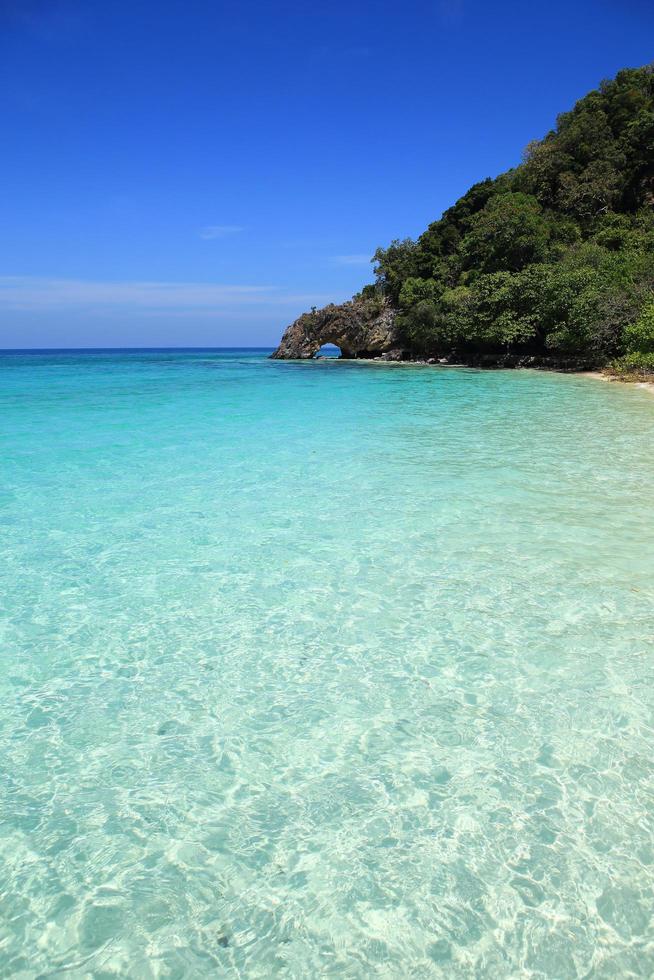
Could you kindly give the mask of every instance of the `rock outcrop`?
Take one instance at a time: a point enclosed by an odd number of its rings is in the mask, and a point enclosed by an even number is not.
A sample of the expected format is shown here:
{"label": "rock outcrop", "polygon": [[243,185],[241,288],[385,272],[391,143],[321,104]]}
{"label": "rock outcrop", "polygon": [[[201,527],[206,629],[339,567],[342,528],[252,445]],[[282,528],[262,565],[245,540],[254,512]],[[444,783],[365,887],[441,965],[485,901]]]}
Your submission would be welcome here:
{"label": "rock outcrop", "polygon": [[340,348],[342,358],[378,357],[400,347],[395,325],[395,312],[385,300],[374,299],[356,299],[339,305],[331,304],[321,309],[302,314],[299,318],[286,329],[278,347],[270,357],[277,359],[309,359],[314,357],[323,344],[334,344]]}

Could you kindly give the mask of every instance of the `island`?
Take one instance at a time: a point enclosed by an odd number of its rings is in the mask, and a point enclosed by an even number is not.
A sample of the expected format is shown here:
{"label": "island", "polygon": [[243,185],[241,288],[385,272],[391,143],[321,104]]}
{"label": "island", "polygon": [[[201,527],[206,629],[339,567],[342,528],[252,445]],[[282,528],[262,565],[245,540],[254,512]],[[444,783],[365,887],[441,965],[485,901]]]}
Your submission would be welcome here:
{"label": "island", "polygon": [[564,369],[603,369],[625,377],[654,376],[654,65],[621,71],[558,117],[555,129],[527,146],[520,166],[476,184],[417,239],[396,240],[373,254],[375,280],[347,302],[304,313],[287,328],[272,359],[312,359],[326,343],[339,347],[343,358],[369,358],[510,367],[523,365]]}

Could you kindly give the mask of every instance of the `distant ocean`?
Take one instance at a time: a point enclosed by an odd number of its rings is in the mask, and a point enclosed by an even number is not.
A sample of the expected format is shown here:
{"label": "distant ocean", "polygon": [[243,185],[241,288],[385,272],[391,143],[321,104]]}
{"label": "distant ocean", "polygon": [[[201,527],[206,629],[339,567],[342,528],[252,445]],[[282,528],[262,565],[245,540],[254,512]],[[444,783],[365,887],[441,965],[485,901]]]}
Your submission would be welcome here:
{"label": "distant ocean", "polygon": [[0,355],[0,975],[87,977],[618,977],[654,975],[650,925],[654,894],[654,400],[647,391],[578,376],[328,361],[270,362],[261,350],[13,352]]}

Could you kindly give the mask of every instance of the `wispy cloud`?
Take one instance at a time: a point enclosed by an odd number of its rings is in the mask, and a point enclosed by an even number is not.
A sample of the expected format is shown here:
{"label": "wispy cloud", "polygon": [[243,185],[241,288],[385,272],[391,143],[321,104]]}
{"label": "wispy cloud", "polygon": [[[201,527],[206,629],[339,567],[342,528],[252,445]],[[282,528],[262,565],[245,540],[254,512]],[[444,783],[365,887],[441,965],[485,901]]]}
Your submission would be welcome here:
{"label": "wispy cloud", "polygon": [[200,238],[207,240],[218,239],[228,237],[246,230],[242,226],[234,225],[207,225],[200,230],[199,234]]}
{"label": "wispy cloud", "polygon": [[182,282],[123,281],[103,282],[99,281],[33,277],[0,276],[0,310],[25,311],[82,311],[105,310],[147,312],[151,315],[203,311],[213,313],[245,306],[313,305],[329,299],[315,294],[293,294],[271,285],[240,285]]}
{"label": "wispy cloud", "polygon": [[334,264],[346,266],[360,266],[369,265],[372,260],[370,255],[362,253],[357,254],[339,255],[331,257],[331,260]]}

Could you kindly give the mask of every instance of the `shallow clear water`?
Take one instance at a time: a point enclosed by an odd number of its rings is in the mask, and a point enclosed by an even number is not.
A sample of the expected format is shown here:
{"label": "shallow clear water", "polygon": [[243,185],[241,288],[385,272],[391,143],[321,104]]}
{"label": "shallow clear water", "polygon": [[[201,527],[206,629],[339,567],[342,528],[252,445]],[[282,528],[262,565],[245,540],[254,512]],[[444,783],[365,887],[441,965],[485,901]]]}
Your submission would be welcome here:
{"label": "shallow clear water", "polygon": [[590,379],[532,372],[487,372],[375,364],[270,362],[261,355],[200,352],[9,356],[0,358],[0,975],[83,977],[628,977],[654,974],[654,398],[646,391]]}

